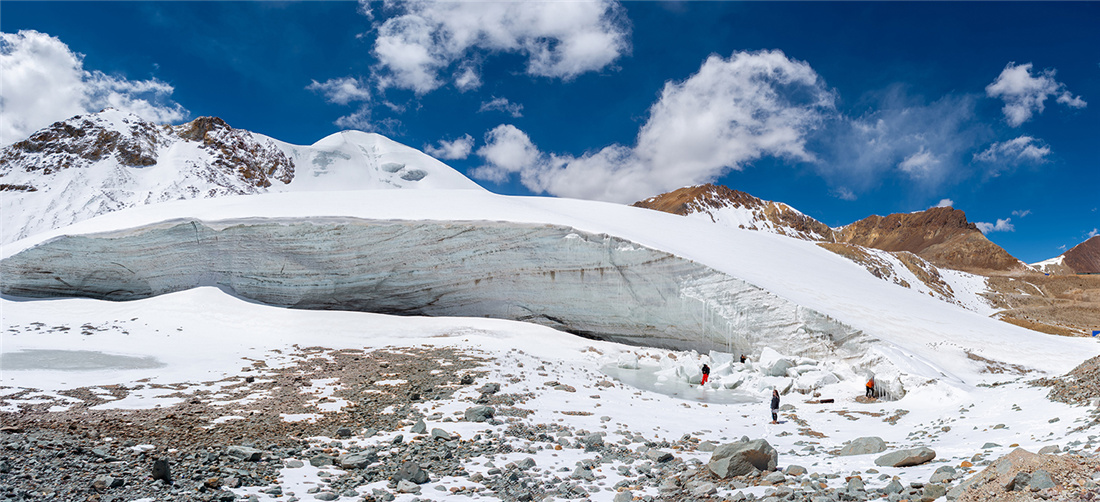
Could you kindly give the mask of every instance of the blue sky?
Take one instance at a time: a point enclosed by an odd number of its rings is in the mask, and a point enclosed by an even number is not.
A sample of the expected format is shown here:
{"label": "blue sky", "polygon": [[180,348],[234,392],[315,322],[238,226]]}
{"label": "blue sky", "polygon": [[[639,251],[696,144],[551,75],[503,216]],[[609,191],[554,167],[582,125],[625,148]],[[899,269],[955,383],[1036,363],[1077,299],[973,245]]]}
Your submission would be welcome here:
{"label": "blue sky", "polygon": [[8,144],[51,122],[110,104],[162,122],[176,123],[206,115],[222,116],[230,125],[305,145],[346,127],[374,131],[432,153],[497,193],[550,195],[630,202],[683,186],[714,181],[765,199],[783,201],[834,227],[874,214],[916,211],[943,203],[963,210],[987,230],[986,236],[1026,262],[1049,258],[1097,233],[1100,221],[1100,53],[1100,3],[650,2],[531,3],[177,2],[4,2],[0,20],[3,62],[0,143]]}

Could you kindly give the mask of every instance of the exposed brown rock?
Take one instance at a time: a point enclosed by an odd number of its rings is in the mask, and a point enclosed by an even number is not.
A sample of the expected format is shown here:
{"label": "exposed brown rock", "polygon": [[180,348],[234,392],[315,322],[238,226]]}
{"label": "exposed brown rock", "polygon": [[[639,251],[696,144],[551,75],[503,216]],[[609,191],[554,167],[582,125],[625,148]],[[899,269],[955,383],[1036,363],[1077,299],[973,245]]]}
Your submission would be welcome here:
{"label": "exposed brown rock", "polygon": [[1089,239],[1076,246],[1063,254],[1064,259],[1063,264],[1068,267],[1074,272],[1080,274],[1095,274],[1100,273],[1100,236],[1094,236]]}
{"label": "exposed brown rock", "polygon": [[[770,223],[779,234],[807,240],[833,242],[833,230],[823,223],[799,212],[788,205],[780,202],[767,201],[738,190],[734,190],[722,185],[707,184],[683,188],[634,203],[633,206],[656,210],[681,215],[704,213],[714,218],[713,211],[727,207],[744,208],[752,212],[757,221]],[[758,229],[754,226],[748,229]]]}
{"label": "exposed brown rock", "polygon": [[[69,168],[82,167],[111,156],[124,166],[141,167],[156,164],[157,132],[155,126],[146,122],[131,123],[127,134],[104,129],[87,118],[76,117],[69,120],[56,123],[31,135],[28,139],[13,144],[0,151],[0,172],[5,172],[20,163],[27,172],[40,171],[47,175]],[[49,162],[33,161],[49,157]]]}
{"label": "exposed brown rock", "polygon": [[985,238],[973,223],[968,222],[964,212],[948,207],[944,207],[906,214],[892,214],[885,217],[874,215],[841,228],[836,233],[836,240],[889,251],[909,251],[940,267],[971,271],[992,270],[1021,270],[1025,265],[1000,247]]}

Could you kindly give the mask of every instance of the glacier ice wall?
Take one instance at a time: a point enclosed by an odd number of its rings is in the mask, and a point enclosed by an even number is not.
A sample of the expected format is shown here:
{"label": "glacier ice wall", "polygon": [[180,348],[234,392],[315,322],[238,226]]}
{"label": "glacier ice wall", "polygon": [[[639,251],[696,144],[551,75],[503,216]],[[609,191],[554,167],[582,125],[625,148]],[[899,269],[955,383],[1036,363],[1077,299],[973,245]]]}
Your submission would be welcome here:
{"label": "glacier ice wall", "polygon": [[490,317],[532,322],[585,336],[633,344],[671,348],[756,353],[766,345],[784,353],[815,357],[857,357],[869,337],[833,319],[793,303],[746,282],[685,259],[608,235],[586,233],[564,226],[497,222],[387,221],[346,218],[313,218],[305,219],[255,219],[211,222],[180,220],[116,232],[58,237],[0,261],[1,292],[6,295],[41,298],[77,296],[111,300],[138,299],[212,284],[264,303],[295,308],[352,310],[405,315]]}

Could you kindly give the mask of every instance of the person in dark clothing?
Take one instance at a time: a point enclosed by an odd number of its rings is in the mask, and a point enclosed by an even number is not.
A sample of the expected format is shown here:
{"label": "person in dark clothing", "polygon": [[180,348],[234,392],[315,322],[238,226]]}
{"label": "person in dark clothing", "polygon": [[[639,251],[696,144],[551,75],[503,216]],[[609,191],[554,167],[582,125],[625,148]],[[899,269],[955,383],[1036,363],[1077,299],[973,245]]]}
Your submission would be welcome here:
{"label": "person in dark clothing", "polygon": [[778,391],[773,389],[771,404],[772,424],[777,424],[778,414],[780,399]]}
{"label": "person in dark clothing", "polygon": [[866,382],[866,397],[870,398],[874,398],[874,389],[875,385],[873,376]]}
{"label": "person in dark clothing", "polygon": [[743,365],[745,363],[747,358],[746,357],[743,353],[740,357],[740,361]]}
{"label": "person in dark clothing", "polygon": [[702,375],[701,386],[706,384],[708,380],[710,372],[710,368],[707,364],[703,364],[702,367],[701,372],[702,370]]}

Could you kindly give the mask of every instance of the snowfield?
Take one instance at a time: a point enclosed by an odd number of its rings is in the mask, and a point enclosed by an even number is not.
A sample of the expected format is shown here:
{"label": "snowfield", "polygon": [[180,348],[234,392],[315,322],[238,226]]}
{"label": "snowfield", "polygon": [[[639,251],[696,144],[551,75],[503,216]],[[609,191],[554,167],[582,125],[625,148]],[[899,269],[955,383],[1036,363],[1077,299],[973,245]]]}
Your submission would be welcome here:
{"label": "snowfield", "polygon": [[[629,346],[584,339],[533,324],[491,319],[396,317],[368,313],[295,310],[267,306],[239,299],[215,288],[202,288],[131,302],[66,299],[43,301],[0,300],[4,318],[4,355],[62,348],[79,356],[101,353],[118,357],[96,369],[60,369],[41,359],[41,368],[5,369],[0,383],[6,412],[16,410],[21,403],[54,402],[54,411],[63,411],[79,401],[61,394],[65,389],[92,388],[107,396],[116,384],[130,389],[128,397],[100,405],[99,409],[165,408],[205,392],[218,393],[250,376],[258,385],[308,347],[332,349],[399,350],[403,347],[450,347],[487,359],[477,383],[444,400],[427,400],[413,406],[426,418],[427,430],[439,428],[465,439],[496,434],[510,442],[515,453],[468,458],[466,471],[486,474],[495,466],[531,458],[538,467],[530,473],[540,478],[571,470],[595,457],[567,436],[566,448],[503,435],[507,428],[522,424],[604,433],[603,441],[645,449],[637,440],[675,442],[687,434],[697,442],[726,443],[744,436],[765,439],[780,452],[780,466],[800,465],[815,473],[863,473],[867,489],[883,488],[895,474],[905,481],[926,481],[937,467],[997,457],[1018,446],[1034,452],[1045,446],[1093,448],[1091,429],[1079,430],[1091,410],[1048,402],[1044,389],[1025,385],[1029,377],[972,373],[968,380],[1001,383],[995,386],[945,385],[919,387],[897,402],[857,403],[863,381],[846,379],[818,389],[822,397],[836,398],[833,404],[812,404],[810,395],[785,394],[780,424],[771,426],[767,410],[768,378],[761,363],[754,369],[731,369],[728,356]],[[875,455],[837,456],[833,453],[849,440],[862,436],[880,436],[891,449],[927,446],[936,450],[936,461],[922,466],[897,468],[874,466]],[[461,420],[483,382],[500,383],[502,394],[531,395],[521,406],[532,413],[494,424]],[[314,467],[303,457],[304,465],[286,460],[276,481],[284,493],[305,494],[346,471],[334,466]],[[408,419],[399,430],[312,438],[319,447],[370,447],[385,450],[398,433],[410,440],[415,420]],[[465,478],[435,476],[416,493],[397,494],[397,500],[475,498],[479,495],[456,495],[447,490],[482,486]],[[330,399],[335,379],[317,378],[301,391],[316,405],[313,413],[282,417],[284,421],[313,420],[347,405]],[[633,482],[619,470],[642,465],[605,463],[592,481],[583,484],[590,499],[611,501],[621,481]],[[249,417],[250,405],[266,398],[263,392],[246,393],[245,397],[215,403],[221,413],[207,416],[211,428]],[[668,450],[685,462],[708,462],[710,454],[705,448]],[[705,361],[715,368],[716,385],[698,388],[698,366]],[[608,375],[633,373],[653,381],[649,388],[633,387]],[[762,496],[773,488],[751,485],[740,490],[721,490],[717,495],[731,497],[737,492]],[[233,491],[267,500],[277,499],[258,488],[241,487]],[[127,367],[127,362],[151,358],[162,366],[154,368]],[[400,389],[405,380],[399,374],[379,382]],[[385,481],[360,487],[359,493],[386,488]],[[660,495],[655,488],[636,488],[634,495]],[[742,380],[738,389],[724,389],[722,381]],[[844,487],[844,477],[827,480],[831,487]],[[23,388],[38,389],[14,399],[10,397]]]}

